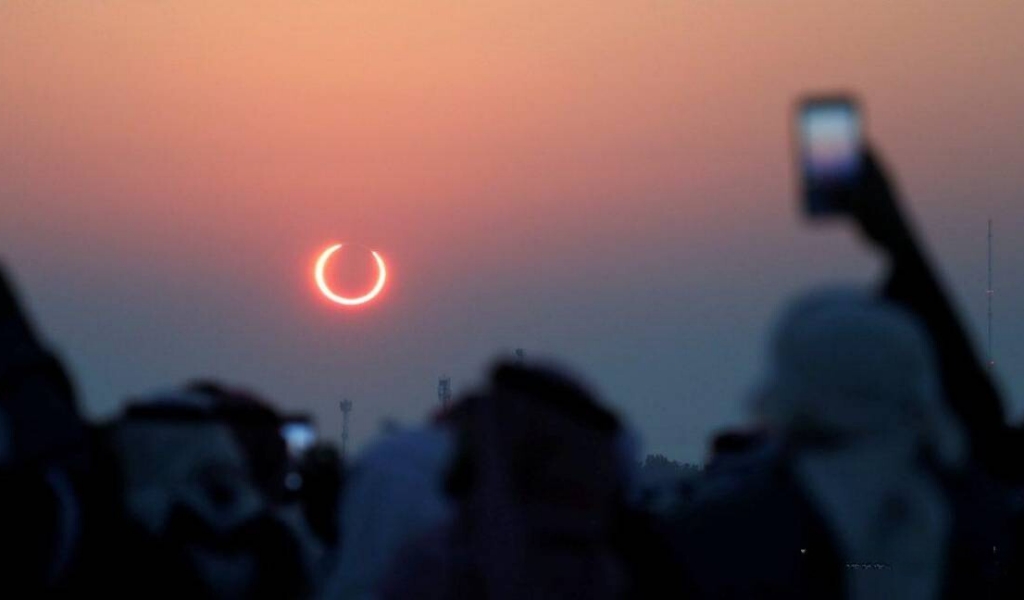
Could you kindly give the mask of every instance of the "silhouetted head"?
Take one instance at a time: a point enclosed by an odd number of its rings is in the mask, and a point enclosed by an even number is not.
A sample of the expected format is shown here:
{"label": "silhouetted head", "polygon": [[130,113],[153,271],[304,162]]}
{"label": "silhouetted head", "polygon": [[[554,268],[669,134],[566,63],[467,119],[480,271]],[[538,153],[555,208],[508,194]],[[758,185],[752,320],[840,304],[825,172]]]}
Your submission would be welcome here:
{"label": "silhouetted head", "polygon": [[[486,388],[462,401],[454,414],[462,440],[460,453],[449,480],[449,490],[458,497],[520,505],[535,515],[525,517],[531,526],[576,528],[577,533],[589,530],[585,535],[599,535],[622,493],[626,482],[620,437],[623,432],[618,418],[598,403],[593,394],[576,381],[556,369],[503,362],[494,368]],[[547,516],[534,519],[540,512]]]}
{"label": "silhouetted head", "polygon": [[87,436],[84,424],[78,412],[73,385],[59,358],[45,347],[35,333],[27,315],[19,303],[14,289],[0,267],[0,465],[10,462],[39,466],[60,464],[68,468],[84,468],[87,455]]}
{"label": "silhouetted head", "polygon": [[577,424],[607,434],[616,433],[620,428],[619,419],[611,412],[600,404],[595,395],[578,381],[558,369],[547,366],[533,365],[527,366],[520,362],[506,362],[497,364],[492,372],[490,381],[493,392],[517,397],[523,400],[556,411]]}
{"label": "silhouetted head", "polygon": [[252,395],[213,384],[203,383],[133,401],[123,416],[109,428],[109,438],[120,467],[127,516],[156,545],[188,561],[213,594],[228,596],[261,594],[272,589],[271,595],[290,595],[303,588],[309,564],[305,564],[317,550],[307,528],[301,524],[298,505],[284,503],[283,491],[288,456],[279,429],[282,420],[268,404]]}
{"label": "silhouetted head", "polygon": [[941,461],[955,464],[964,454],[963,434],[941,397],[936,363],[928,336],[915,317],[898,306],[855,289],[835,288],[816,291],[799,298],[784,314],[772,338],[767,379],[756,399],[754,409],[767,427],[795,443],[823,446],[867,443],[882,438],[913,438],[936,453]]}

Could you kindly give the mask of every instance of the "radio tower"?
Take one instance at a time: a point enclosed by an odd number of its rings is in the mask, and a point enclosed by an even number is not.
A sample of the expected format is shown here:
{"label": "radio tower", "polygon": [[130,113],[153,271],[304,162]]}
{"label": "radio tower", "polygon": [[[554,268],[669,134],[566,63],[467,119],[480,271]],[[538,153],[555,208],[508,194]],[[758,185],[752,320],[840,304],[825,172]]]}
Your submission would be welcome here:
{"label": "radio tower", "polygon": [[450,378],[446,376],[442,376],[439,380],[437,390],[439,402],[443,411],[448,409],[451,399],[451,382]]}
{"label": "radio tower", "polygon": [[988,225],[987,248],[987,288],[986,292],[987,300],[987,367],[991,370],[994,365],[994,359],[992,349],[992,322],[993,318],[992,311],[992,300],[994,292],[992,281],[992,220],[988,219]]}
{"label": "radio tower", "polygon": [[340,409],[343,415],[341,441],[341,454],[343,458],[347,457],[347,444],[349,433],[349,417],[353,405],[351,400],[345,399],[340,401]]}

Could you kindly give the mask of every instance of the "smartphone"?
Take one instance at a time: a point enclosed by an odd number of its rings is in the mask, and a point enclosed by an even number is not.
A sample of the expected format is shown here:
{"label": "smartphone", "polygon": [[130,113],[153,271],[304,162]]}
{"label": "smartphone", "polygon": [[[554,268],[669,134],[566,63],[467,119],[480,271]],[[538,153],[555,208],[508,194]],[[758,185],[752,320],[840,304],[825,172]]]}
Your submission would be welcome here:
{"label": "smartphone", "polygon": [[797,116],[798,163],[803,186],[804,212],[813,217],[847,213],[850,209],[852,192],[862,176],[864,148],[862,115],[856,100],[848,95],[810,97],[800,103]]}
{"label": "smartphone", "polygon": [[295,459],[299,458],[317,442],[317,434],[315,428],[309,417],[305,416],[285,417],[280,428],[280,433],[285,442],[289,456]]}

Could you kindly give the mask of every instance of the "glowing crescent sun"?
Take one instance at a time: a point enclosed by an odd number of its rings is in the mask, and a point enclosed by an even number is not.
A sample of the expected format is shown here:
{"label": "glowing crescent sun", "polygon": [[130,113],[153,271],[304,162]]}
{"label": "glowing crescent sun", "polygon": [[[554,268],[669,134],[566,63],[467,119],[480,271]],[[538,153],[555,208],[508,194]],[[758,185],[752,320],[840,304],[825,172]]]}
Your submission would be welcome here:
{"label": "glowing crescent sun", "polygon": [[371,251],[377,265],[378,274],[376,283],[370,291],[364,295],[352,298],[341,296],[333,292],[326,283],[324,275],[325,268],[331,256],[342,248],[343,244],[339,243],[326,249],[318,258],[315,268],[315,280],[321,292],[330,300],[341,305],[352,306],[363,304],[375,298],[384,287],[386,279],[386,269],[383,259],[376,251]]}

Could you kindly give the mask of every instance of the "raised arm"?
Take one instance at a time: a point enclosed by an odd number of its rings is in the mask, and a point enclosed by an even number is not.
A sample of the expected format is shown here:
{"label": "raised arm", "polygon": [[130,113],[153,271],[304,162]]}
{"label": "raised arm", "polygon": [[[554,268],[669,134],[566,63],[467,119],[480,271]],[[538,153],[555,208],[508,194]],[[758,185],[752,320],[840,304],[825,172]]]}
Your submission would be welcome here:
{"label": "raised arm", "polygon": [[899,208],[896,189],[877,159],[869,152],[865,157],[865,176],[853,202],[855,218],[865,236],[889,257],[890,271],[882,290],[883,295],[907,308],[920,318],[932,336],[941,372],[941,381],[947,401],[967,429],[975,455],[989,466],[1002,470],[994,463],[1004,456],[1006,432],[1003,404],[985,366],[977,355],[951,301],[910,224]]}

